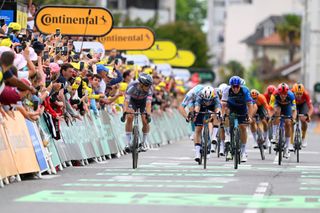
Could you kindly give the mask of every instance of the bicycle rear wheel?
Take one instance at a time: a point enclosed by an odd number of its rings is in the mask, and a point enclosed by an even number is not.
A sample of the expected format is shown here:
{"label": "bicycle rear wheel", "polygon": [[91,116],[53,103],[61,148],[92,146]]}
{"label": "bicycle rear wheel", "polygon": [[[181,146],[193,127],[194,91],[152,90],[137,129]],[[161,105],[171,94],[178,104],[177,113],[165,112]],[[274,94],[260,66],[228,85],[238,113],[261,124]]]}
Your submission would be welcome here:
{"label": "bicycle rear wheel", "polygon": [[202,148],[203,150],[204,167],[204,169],[206,169],[207,163],[208,146],[209,134],[209,130],[207,124],[204,128],[203,133],[204,143]]}
{"label": "bicycle rear wheel", "polygon": [[234,169],[238,169],[238,164],[240,164],[240,133],[238,128],[234,128],[233,142],[234,144],[234,151],[233,149],[234,154],[233,159],[234,157]]}
{"label": "bicycle rear wheel", "polygon": [[138,152],[139,138],[139,134],[138,127],[134,127],[133,130],[133,135],[134,139],[133,137],[132,152],[133,168],[134,169],[136,169],[138,164]]}

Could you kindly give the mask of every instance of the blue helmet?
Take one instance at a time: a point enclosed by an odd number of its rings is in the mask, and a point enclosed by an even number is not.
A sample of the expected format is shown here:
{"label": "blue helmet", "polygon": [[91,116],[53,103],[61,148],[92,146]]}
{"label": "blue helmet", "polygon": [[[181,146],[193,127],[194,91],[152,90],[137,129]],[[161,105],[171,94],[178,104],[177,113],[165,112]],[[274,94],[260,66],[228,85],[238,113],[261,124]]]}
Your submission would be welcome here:
{"label": "blue helmet", "polygon": [[241,82],[242,84],[242,79],[238,76],[232,76],[229,80],[229,85],[233,86],[236,85],[242,85]]}

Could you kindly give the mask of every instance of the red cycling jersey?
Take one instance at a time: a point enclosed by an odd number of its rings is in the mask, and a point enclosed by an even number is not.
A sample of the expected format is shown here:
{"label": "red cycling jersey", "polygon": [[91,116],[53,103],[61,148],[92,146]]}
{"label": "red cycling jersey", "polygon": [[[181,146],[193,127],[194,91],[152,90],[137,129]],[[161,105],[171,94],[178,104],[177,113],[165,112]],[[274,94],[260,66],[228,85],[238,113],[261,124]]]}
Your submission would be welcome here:
{"label": "red cycling jersey", "polygon": [[308,107],[310,108],[312,104],[312,100],[311,100],[310,96],[307,91],[303,91],[305,92],[300,97],[295,95],[296,103],[298,105],[305,103],[307,103]]}

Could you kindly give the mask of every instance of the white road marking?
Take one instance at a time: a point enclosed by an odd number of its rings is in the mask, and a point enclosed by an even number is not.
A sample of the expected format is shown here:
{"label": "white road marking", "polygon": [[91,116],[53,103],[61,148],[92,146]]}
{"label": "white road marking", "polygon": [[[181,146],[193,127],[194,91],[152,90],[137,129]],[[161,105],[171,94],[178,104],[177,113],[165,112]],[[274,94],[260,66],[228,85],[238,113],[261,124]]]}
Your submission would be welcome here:
{"label": "white road marking", "polygon": [[[267,191],[267,189],[269,185],[269,183],[267,182],[261,182],[256,189],[254,194],[252,195],[257,199],[263,199],[264,196],[266,191]],[[243,211],[243,213],[257,213],[258,211],[258,209],[248,208]],[[249,202],[248,206],[250,204]]]}

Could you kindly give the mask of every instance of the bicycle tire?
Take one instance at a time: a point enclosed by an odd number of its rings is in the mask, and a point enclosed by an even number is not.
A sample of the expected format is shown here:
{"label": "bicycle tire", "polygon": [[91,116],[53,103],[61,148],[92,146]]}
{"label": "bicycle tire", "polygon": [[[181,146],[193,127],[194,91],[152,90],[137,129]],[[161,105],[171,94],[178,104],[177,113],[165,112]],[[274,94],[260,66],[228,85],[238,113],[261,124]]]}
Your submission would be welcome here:
{"label": "bicycle tire", "polygon": [[281,165],[282,157],[282,153],[283,155],[282,150],[283,152],[282,148],[283,144],[282,146],[283,140],[282,142],[283,138],[282,135],[283,135],[282,131],[284,130],[281,128],[279,130],[279,134],[278,149],[278,165]]}
{"label": "bicycle tire", "polygon": [[134,127],[133,130],[133,137],[132,152],[133,169],[136,169],[138,164],[138,154],[139,138],[139,132],[138,127]]}
{"label": "bicycle tire", "polygon": [[225,143],[225,151],[226,161],[229,161],[228,156],[228,152],[229,154],[231,150],[230,147],[230,143],[228,142],[229,143]]}
{"label": "bicycle tire", "polygon": [[258,138],[257,142],[258,140],[258,146],[260,151],[261,159],[264,160],[265,160],[265,156],[263,144],[262,134],[260,130],[258,128],[257,132]]}
{"label": "bicycle tire", "polygon": [[240,164],[240,137],[239,139],[240,135],[239,130],[238,128],[234,128],[234,134],[233,138],[234,142],[234,169],[238,169],[238,165]]}
{"label": "bicycle tire", "polygon": [[300,157],[299,155],[299,151],[301,147],[301,139],[300,141],[301,135],[300,128],[297,127],[296,131],[295,129],[295,139],[294,141],[296,153],[297,161],[298,164],[300,160],[299,158]]}
{"label": "bicycle tire", "polygon": [[204,152],[203,157],[204,162],[203,166],[204,164],[204,169],[206,169],[207,163],[208,146],[209,134],[209,130],[207,124],[204,128],[203,133],[204,143],[202,148],[203,150],[203,154]]}

